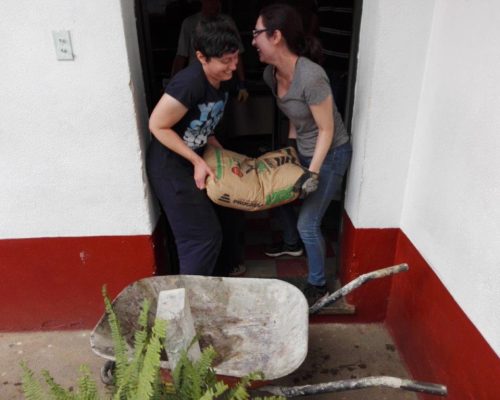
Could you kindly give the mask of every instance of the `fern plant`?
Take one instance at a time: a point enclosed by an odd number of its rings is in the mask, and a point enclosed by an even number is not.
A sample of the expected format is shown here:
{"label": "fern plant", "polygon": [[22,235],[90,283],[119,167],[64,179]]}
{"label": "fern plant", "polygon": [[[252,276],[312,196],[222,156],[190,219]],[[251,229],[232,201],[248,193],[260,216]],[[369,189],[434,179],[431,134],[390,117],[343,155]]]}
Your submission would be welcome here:
{"label": "fern plant", "polygon": [[28,368],[26,364],[22,361],[21,366],[23,370],[23,377],[22,381],[24,394],[27,400],[44,400],[48,399],[61,400],[100,400],[95,382],[91,377],[89,369],[85,366],[80,366],[80,376],[76,391],[67,390],[55,382],[50,373],[46,370],[42,370],[41,375],[43,376],[45,385],[37,380],[32,370]]}
{"label": "fern plant", "polygon": [[[217,353],[211,346],[204,349],[199,360],[192,362],[188,356],[188,349],[183,351],[174,371],[172,371],[172,383],[164,383],[161,376],[160,365],[160,358],[166,333],[166,322],[158,319],[154,323],[152,328],[148,330],[148,313],[151,305],[144,299],[138,322],[139,328],[134,335],[134,351],[132,357],[129,356],[125,339],[122,334],[120,324],[104,287],[102,291],[114,346],[115,364],[112,395],[106,398],[109,400],[250,400],[248,389],[252,381],[264,379],[263,374],[257,372],[249,374],[232,387],[218,380],[212,365]],[[23,376],[23,390],[27,400],[99,400],[97,386],[90,376],[89,367],[82,366],[80,370],[81,375],[75,392],[67,390],[56,383],[48,371],[42,371],[43,381],[38,380],[26,364],[22,362]],[[281,400],[285,398],[274,397],[256,398],[254,400]]]}
{"label": "fern plant", "polygon": [[[232,387],[223,382],[218,380],[212,365],[217,354],[211,345],[202,351],[202,355],[198,361],[191,361],[187,355],[187,350],[182,352],[181,356],[172,376],[173,380],[170,391],[167,391],[165,400],[245,400],[250,399],[248,389],[252,381],[264,379],[263,373],[258,372],[252,373],[244,377]],[[264,399],[260,398],[255,398],[255,400],[276,400],[285,399],[282,397],[265,397]]]}

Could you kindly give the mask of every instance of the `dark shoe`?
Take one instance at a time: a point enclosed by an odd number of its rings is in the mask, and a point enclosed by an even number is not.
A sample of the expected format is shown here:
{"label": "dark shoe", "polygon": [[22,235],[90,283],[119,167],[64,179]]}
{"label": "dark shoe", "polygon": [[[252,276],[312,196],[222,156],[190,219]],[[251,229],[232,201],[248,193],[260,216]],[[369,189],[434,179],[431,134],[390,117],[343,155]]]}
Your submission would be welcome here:
{"label": "dark shoe", "polygon": [[268,248],[265,252],[266,255],[272,257],[278,257],[283,255],[296,256],[300,256],[303,254],[303,250],[300,244],[290,245],[283,243],[278,243]]}
{"label": "dark shoe", "polygon": [[229,276],[232,277],[238,277],[244,275],[246,272],[246,268],[244,264],[240,264],[235,267],[234,267],[232,271],[229,272]]}
{"label": "dark shoe", "polygon": [[325,297],[329,295],[326,285],[320,286],[316,286],[309,283],[308,283],[306,287],[303,289],[303,293],[307,300],[309,307],[310,307]]}

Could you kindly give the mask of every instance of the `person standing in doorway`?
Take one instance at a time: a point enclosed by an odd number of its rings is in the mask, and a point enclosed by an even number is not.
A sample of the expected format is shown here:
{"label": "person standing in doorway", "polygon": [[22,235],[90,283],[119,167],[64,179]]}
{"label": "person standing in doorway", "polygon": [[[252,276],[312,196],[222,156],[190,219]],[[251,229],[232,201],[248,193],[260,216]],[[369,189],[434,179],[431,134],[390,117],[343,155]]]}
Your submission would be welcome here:
{"label": "person standing in doorway", "polygon": [[[211,18],[219,16],[227,21],[238,32],[236,25],[233,19],[228,15],[221,13],[221,0],[201,0],[201,11],[188,17],[182,22],[181,29],[178,40],[176,55],[173,62],[171,74],[172,78],[178,72],[196,60],[195,51],[193,45],[193,33],[197,25],[202,18]],[[244,50],[239,34],[238,33],[239,45],[239,60],[236,73],[237,77],[237,97],[238,101],[242,102],[246,101],[249,95],[245,83],[245,77],[242,59],[241,55]]]}
{"label": "person standing in doorway", "polygon": [[308,277],[304,293],[310,306],[328,294],[326,285],[325,266],[326,251],[324,239],[321,232],[321,222],[329,204],[341,189],[343,178],[350,163],[352,151],[349,135],[345,128],[334,102],[328,77],[322,67],[315,62],[321,55],[321,47],[316,38],[304,34],[301,18],[296,9],[284,4],[274,4],[261,9],[253,33],[253,45],[257,50],[260,61],[269,64],[264,71],[263,78],[271,89],[281,110],[289,118],[289,138],[295,138],[301,163],[308,171],[309,177],[302,187],[302,193],[305,197],[297,217],[292,206],[278,207],[276,212],[283,229],[283,242],[271,247],[265,254],[272,257],[283,255],[300,256],[303,250],[300,240],[304,244],[308,262]]}
{"label": "person standing in doorway", "polygon": [[158,198],[165,213],[173,233],[178,253],[181,274],[209,275],[213,273],[221,244],[221,228],[212,204],[204,191],[206,178],[215,175],[203,159],[202,154],[206,144],[222,147],[212,132],[222,117],[228,97],[228,91],[224,83],[230,80],[237,67],[239,51],[239,37],[233,26],[222,18],[216,17],[211,19],[201,19],[194,32],[193,45],[197,60],[178,73],[165,88],[165,92],[151,114],[149,126],[153,136],[148,152],[147,161],[147,171],[153,190]]}
{"label": "person standing in doorway", "polygon": [[[223,234],[223,240],[221,252],[214,273],[218,276],[243,276],[246,271],[243,258],[243,246],[239,238],[243,238],[244,215],[243,211],[231,210],[216,206],[215,209],[220,221]],[[201,0],[201,10],[185,19],[182,24],[178,40],[177,52],[172,65],[171,77],[175,76],[181,70],[196,60],[193,42],[193,33],[197,25],[202,18],[210,18],[219,17],[223,19],[238,32],[235,22],[229,15],[221,13],[221,0]],[[231,92],[239,102],[243,103],[248,99],[249,94],[246,88],[244,69],[241,54],[245,51],[238,33],[239,46],[239,58],[235,76],[231,83]],[[223,121],[219,124],[217,133],[223,145],[227,132]],[[235,150],[229,145],[228,150]]]}

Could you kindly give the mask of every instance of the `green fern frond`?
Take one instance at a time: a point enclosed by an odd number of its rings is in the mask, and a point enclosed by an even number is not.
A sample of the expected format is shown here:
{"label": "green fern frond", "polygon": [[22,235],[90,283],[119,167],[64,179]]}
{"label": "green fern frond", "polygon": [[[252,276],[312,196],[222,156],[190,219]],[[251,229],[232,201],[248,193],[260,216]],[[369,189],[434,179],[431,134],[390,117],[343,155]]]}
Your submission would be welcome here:
{"label": "green fern frond", "polygon": [[145,348],[147,344],[148,336],[148,331],[147,327],[148,319],[148,315],[150,307],[150,302],[145,298],[141,307],[141,311],[138,319],[138,323],[141,328],[134,333],[134,355],[132,360],[128,364],[125,370],[120,372],[121,379],[121,383],[117,388],[114,398],[117,399],[127,398],[132,393],[136,393],[137,391],[140,372],[143,366]]}
{"label": "green fern frond", "polygon": [[239,383],[242,386],[246,388],[250,387],[251,383],[251,382],[256,381],[262,380],[264,379],[264,375],[263,373],[259,371],[255,371],[250,373],[242,378]]}
{"label": "green fern frond", "polygon": [[60,385],[56,383],[54,379],[47,370],[42,370],[41,373],[53,397],[59,400],[73,400],[76,398],[73,394],[69,392]]}
{"label": "green fern frond", "polygon": [[132,366],[136,366],[132,370],[131,378],[134,382],[138,379],[141,365],[143,364],[141,358],[143,358],[145,349],[148,339],[148,315],[150,307],[150,302],[146,299],[143,300],[142,306],[140,315],[138,321],[139,325],[141,329],[136,331],[134,338],[134,356],[132,362],[131,361]]}
{"label": "green fern frond", "polygon": [[215,396],[217,397],[221,395],[226,392],[229,388],[229,386],[222,381],[219,381],[215,383],[213,387],[214,387],[215,391]]}
{"label": "green fern frond", "polygon": [[166,388],[163,382],[163,378],[159,372],[156,377],[155,381],[153,385],[153,395],[150,400],[165,400],[165,396]]}
{"label": "green fern frond", "polygon": [[178,398],[187,400],[191,400],[195,398],[195,394],[193,387],[198,383],[194,383],[196,382],[198,377],[195,372],[193,364],[189,359],[186,351],[182,351],[182,352],[173,373],[173,378],[176,391]]}
{"label": "green fern frond", "polygon": [[145,298],[142,304],[140,315],[139,314],[138,323],[141,328],[135,332],[134,339],[134,358],[138,358],[143,352],[148,336],[148,332],[147,328],[148,322],[148,315],[150,307],[150,302]]}
{"label": "green fern frond", "polygon": [[91,378],[89,369],[85,364],[80,367],[80,373],[81,375],[78,382],[78,394],[76,398],[79,400],[99,400],[99,398],[95,381]]}
{"label": "green fern frond", "polygon": [[241,378],[237,385],[236,385],[230,390],[228,395],[228,399],[237,400],[245,400],[249,399],[249,395],[247,389],[251,384],[252,381],[263,380],[264,378],[264,374],[260,372],[253,372]]}
{"label": "green fern frond", "polygon": [[250,396],[249,395],[247,390],[245,386],[243,386],[240,381],[235,387],[233,387],[229,392],[228,400],[248,400]]}
{"label": "green fern frond", "polygon": [[148,322],[148,316],[150,308],[151,302],[146,298],[142,301],[141,310],[139,317],[138,318],[138,324],[143,328],[147,328]]}
{"label": "green fern frond", "polygon": [[208,400],[217,399],[229,389],[229,386],[224,383],[225,382],[219,381],[221,382],[216,382],[213,386],[207,389],[207,390],[200,399],[201,400]]}
{"label": "green fern frond", "polygon": [[184,370],[186,365],[189,361],[187,358],[187,353],[183,352],[180,357],[174,370],[172,371],[171,371],[175,392],[178,395],[184,383],[183,380],[185,374]]}
{"label": "green fern frond", "polygon": [[216,352],[212,346],[210,346],[204,349],[199,360],[195,362],[195,369],[197,370],[201,380],[205,381],[207,377],[212,370],[211,366],[216,356]]}
{"label": "green fern frond", "polygon": [[46,395],[39,382],[35,377],[33,371],[28,367],[24,361],[20,363],[23,371],[22,384],[24,395],[27,400],[46,400]]}
{"label": "green fern frond", "polygon": [[137,399],[149,399],[153,396],[155,383],[158,378],[160,367],[160,355],[163,348],[163,344],[166,334],[166,322],[157,318],[152,329],[152,335],[148,343],[141,372],[140,372],[137,390]]}
{"label": "green fern frond", "polygon": [[214,390],[210,388],[200,397],[200,400],[214,400],[215,398]]}
{"label": "green fern frond", "polygon": [[117,317],[113,309],[112,304],[107,294],[106,286],[104,285],[102,289],[102,292],[104,300],[106,313],[108,317],[108,322],[110,326],[111,334],[114,346],[115,363],[116,363],[115,377],[116,385],[121,386],[124,379],[124,374],[128,363],[128,359],[125,340],[121,333],[121,328]]}

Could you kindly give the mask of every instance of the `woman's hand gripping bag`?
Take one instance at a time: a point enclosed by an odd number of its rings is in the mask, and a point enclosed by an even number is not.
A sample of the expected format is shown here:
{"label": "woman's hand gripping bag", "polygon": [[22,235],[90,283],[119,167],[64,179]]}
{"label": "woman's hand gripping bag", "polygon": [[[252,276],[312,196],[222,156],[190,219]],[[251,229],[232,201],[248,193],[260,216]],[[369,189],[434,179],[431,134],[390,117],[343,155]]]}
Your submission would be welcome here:
{"label": "woman's hand gripping bag", "polygon": [[207,146],[204,155],[205,160],[215,174],[216,179],[208,178],[206,186],[209,198],[215,203],[222,206],[247,211],[258,211],[267,209],[291,202],[298,198],[300,194],[300,183],[307,171],[300,165],[297,154],[294,148],[290,147],[267,153],[255,159],[228,150]]}

